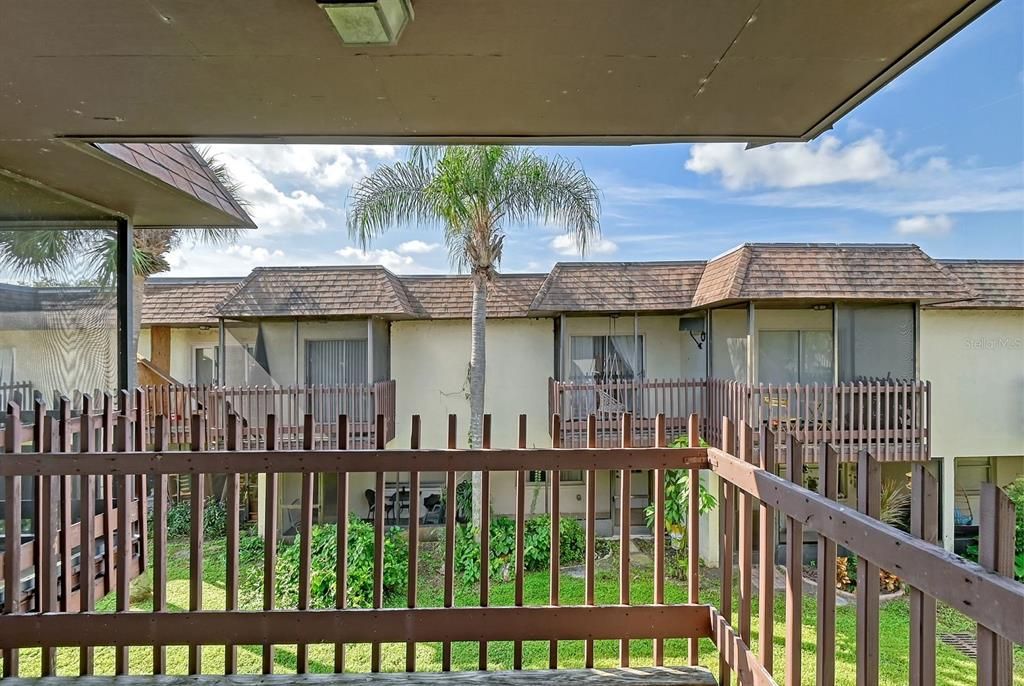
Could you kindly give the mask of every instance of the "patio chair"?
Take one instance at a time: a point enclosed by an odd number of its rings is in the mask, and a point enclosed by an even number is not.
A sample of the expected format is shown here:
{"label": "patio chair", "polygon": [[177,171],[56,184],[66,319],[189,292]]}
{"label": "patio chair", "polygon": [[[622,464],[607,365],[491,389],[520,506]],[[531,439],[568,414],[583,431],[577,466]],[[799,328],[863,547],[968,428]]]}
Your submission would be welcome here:
{"label": "patio chair", "polygon": [[375,512],[375,500],[376,494],[374,489],[366,489],[364,492],[364,496],[367,502],[368,509],[367,520],[372,520]]}
{"label": "patio chair", "polygon": [[432,494],[423,500],[424,513],[422,520],[422,524],[436,524],[441,525],[444,521],[444,510],[440,494]]}

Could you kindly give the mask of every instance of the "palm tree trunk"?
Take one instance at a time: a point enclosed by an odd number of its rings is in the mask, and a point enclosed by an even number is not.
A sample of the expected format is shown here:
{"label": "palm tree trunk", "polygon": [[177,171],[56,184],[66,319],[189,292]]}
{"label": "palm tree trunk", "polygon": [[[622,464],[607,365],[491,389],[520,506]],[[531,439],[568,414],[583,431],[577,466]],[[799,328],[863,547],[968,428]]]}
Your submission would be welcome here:
{"label": "palm tree trunk", "polygon": [[[487,280],[486,274],[476,271],[473,278],[473,294],[471,328],[470,391],[470,448],[480,449],[483,444],[483,423],[485,388],[485,343]],[[482,472],[473,472],[472,478],[473,492],[473,507],[472,518],[474,527],[479,528],[482,517],[482,508],[488,505],[482,503]]]}

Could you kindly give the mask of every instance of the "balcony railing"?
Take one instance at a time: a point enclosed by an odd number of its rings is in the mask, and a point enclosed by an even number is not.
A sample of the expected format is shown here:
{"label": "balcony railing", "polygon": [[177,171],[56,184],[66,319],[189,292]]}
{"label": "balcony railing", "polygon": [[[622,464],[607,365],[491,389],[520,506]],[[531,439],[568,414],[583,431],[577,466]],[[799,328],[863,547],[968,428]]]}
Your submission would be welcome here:
{"label": "balcony railing", "polygon": [[[17,521],[22,479],[39,479],[44,494],[67,480],[113,479],[122,494],[140,477],[154,490],[152,610],[131,610],[128,575],[117,575],[117,611],[69,611],[60,604],[63,550],[44,544],[32,568],[39,581],[31,610],[10,603],[0,616],[4,676],[18,676],[21,649],[41,648],[43,676],[54,673],[57,648],[80,648],[83,675],[93,673],[92,648],[114,645],[116,674],[128,673],[128,646],[151,646],[153,674],[167,672],[166,646],[188,646],[190,675],[200,673],[205,646],[224,646],[224,673],[236,673],[239,645],[262,651],[262,672],[275,670],[274,645],[297,645],[296,672],[310,670],[309,645],[334,645],[334,671],[347,671],[346,644],[371,644],[370,671],[381,671],[382,643],[406,643],[405,669],[416,670],[416,642],[441,642],[443,670],[452,670],[452,641],[479,643],[479,669],[488,670],[488,642],[515,641],[511,670],[523,668],[523,641],[550,642],[550,668],[557,668],[558,641],[584,641],[581,668],[594,665],[594,640],[617,639],[621,666],[630,666],[630,640],[654,639],[653,664],[665,663],[665,639],[688,639],[687,663],[697,664],[697,639],[710,638],[719,652],[719,683],[728,684],[734,671],[742,683],[777,684],[772,674],[786,673],[786,683],[801,683],[801,670],[815,670],[824,684],[835,671],[835,588],[819,583],[814,665],[802,664],[802,558],[797,546],[787,555],[785,635],[776,637],[773,618],[774,520],[777,512],[786,522],[788,540],[801,540],[804,527],[817,532],[820,578],[834,574],[837,544],[857,555],[861,578],[871,579],[879,568],[896,571],[911,588],[909,683],[935,684],[936,600],[977,621],[979,683],[1010,684],[1010,642],[1024,643],[1024,586],[1009,579],[1014,525],[1008,498],[993,486],[983,490],[984,508],[991,513],[980,534],[980,567],[935,546],[937,483],[920,463],[913,470],[912,534],[878,522],[879,463],[870,454],[858,464],[859,510],[835,503],[838,454],[831,445],[820,447],[820,493],[775,475],[776,433],[762,424],[756,451],[753,427],[724,419],[719,427],[723,448],[666,448],[665,418],[655,417],[654,448],[632,448],[631,414],[621,416],[622,448],[597,449],[597,417],[586,419],[587,448],[444,450],[419,450],[420,421],[413,417],[410,449],[372,450],[314,449],[310,440],[299,450],[280,450],[275,415],[264,418],[268,440],[263,450],[240,451],[242,423],[236,415],[227,415],[224,450],[169,451],[169,421],[156,416],[154,450],[129,452],[131,424],[123,420],[115,451],[17,453],[16,449],[0,458],[8,522]],[[455,498],[446,501],[443,607],[417,607],[418,501],[410,501],[407,608],[383,608],[385,522],[382,507],[374,516],[372,609],[346,608],[349,475],[370,471],[381,501],[387,472],[407,472],[414,490],[422,472],[443,472],[452,493],[458,472],[482,471],[481,485],[486,499],[495,472],[515,473],[515,605],[491,607],[487,535],[482,540],[480,596],[477,605],[455,607]],[[527,471],[548,471],[550,511],[559,512],[559,470],[583,470],[586,485],[584,602],[562,607],[559,583],[559,517],[551,517],[550,596],[547,606],[524,606],[524,544]],[[239,524],[229,517],[226,539],[226,608],[203,610],[203,484],[214,475],[226,475],[228,508],[238,505],[240,474],[266,474],[263,610],[239,610]],[[653,470],[656,516],[652,603],[636,604],[631,589],[629,526],[620,527],[619,602],[598,605],[595,595],[597,474],[607,469],[619,473],[621,495],[629,495],[632,470]],[[688,603],[665,602],[665,483],[668,469],[690,470],[691,479],[710,469],[721,479],[721,594],[713,605],[699,602],[699,492],[693,488],[688,505]],[[337,475],[339,486],[335,608],[310,610],[311,554],[315,479],[325,473]],[[188,474],[193,481],[188,611],[168,608],[167,480],[171,474]],[[275,606],[277,495],[281,474],[302,475],[298,607]],[[857,587],[857,683],[877,682],[879,653],[879,586],[868,582]],[[59,541],[57,511],[41,507],[38,529],[44,541]],[[803,448],[791,432],[787,474],[798,474]],[[761,583],[757,618],[753,616],[754,530]],[[4,560],[4,579],[14,579],[22,568],[20,548]],[[135,550],[117,548],[116,570],[130,567]],[[702,423],[693,415],[687,421],[690,440],[696,444]],[[773,664],[774,641],[785,643],[784,665]],[[447,424],[451,441],[459,432],[453,415]],[[526,416],[518,418],[520,436],[525,439]],[[489,510],[485,506],[481,530],[488,531]],[[760,641],[752,641],[753,621],[758,623]],[[308,413],[302,423],[310,428],[316,419]],[[118,527],[130,525],[124,513]]]}
{"label": "balcony railing", "polygon": [[277,419],[278,442],[284,447],[299,448],[303,441],[303,420],[308,413],[314,417],[312,438],[315,449],[338,445],[338,416],[348,416],[346,440],[354,448],[371,448],[376,446],[377,416],[384,416],[384,443],[395,437],[395,419],[396,385],[394,379],[367,384],[353,384],[333,386],[240,386],[164,385],[144,387],[149,427],[154,427],[154,416],[163,415],[167,418],[170,444],[192,445],[192,416],[197,413],[204,423],[206,445],[224,447],[226,418],[232,412],[243,420],[240,448],[245,449],[263,449],[267,439],[266,417],[273,414]]}
{"label": "balcony railing", "polygon": [[[787,436],[793,435],[807,447],[806,460],[816,462],[818,453],[811,448],[827,442],[835,448],[843,461],[853,461],[865,450],[881,461],[917,461],[930,459],[929,436],[931,401],[930,382],[914,380],[874,379],[831,385],[808,384],[754,385],[719,379],[644,379],[601,382],[549,381],[550,411],[562,415],[561,440],[565,446],[585,446],[585,424],[590,413],[598,417],[598,445],[611,446],[620,445],[619,419],[624,412],[634,414],[632,439],[635,445],[654,445],[654,417],[664,413],[669,440],[685,432],[686,418],[691,412],[707,416],[725,416],[736,422],[746,421],[756,428],[765,427],[777,433],[784,453]],[[711,425],[703,432],[711,445],[721,445],[720,427]]]}

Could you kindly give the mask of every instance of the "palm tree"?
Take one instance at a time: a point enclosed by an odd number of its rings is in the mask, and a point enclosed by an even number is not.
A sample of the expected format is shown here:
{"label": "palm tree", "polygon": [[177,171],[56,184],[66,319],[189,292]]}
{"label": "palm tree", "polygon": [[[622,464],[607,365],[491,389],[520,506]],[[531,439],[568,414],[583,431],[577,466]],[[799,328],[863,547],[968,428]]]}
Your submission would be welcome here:
{"label": "palm tree", "polygon": [[[470,389],[470,447],[481,447],[485,386],[485,336],[487,291],[501,261],[506,229],[537,220],[561,226],[584,254],[590,242],[600,235],[600,205],[597,187],[578,165],[561,157],[545,158],[531,149],[491,145],[413,148],[408,160],[380,167],[353,188],[348,217],[349,234],[365,249],[374,238],[397,225],[427,225],[441,228],[453,265],[471,272],[473,288],[471,324]],[[480,488],[474,488],[474,519],[478,516],[480,506],[477,500]]]}
{"label": "palm tree", "polygon": [[[87,285],[106,290],[112,287],[116,280],[117,241],[114,230],[86,230],[44,229],[31,231],[19,230],[0,231],[0,269],[17,279],[56,285]],[[133,319],[135,324],[134,337],[138,343],[140,317],[145,297],[145,284],[148,277],[170,270],[166,255],[178,247],[196,244],[223,245],[235,242],[239,234],[239,229],[222,227],[202,228],[184,227],[140,230],[134,233],[133,256]],[[242,206],[247,205],[239,196],[240,186],[232,178],[224,165],[200,150],[219,183]]]}

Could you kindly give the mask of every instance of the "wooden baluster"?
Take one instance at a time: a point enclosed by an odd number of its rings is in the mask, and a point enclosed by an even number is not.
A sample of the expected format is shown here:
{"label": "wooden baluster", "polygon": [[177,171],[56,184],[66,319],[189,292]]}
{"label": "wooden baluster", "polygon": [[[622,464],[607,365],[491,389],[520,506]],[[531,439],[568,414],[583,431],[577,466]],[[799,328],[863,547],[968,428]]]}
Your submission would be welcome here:
{"label": "wooden baluster", "polygon": [[[134,477],[135,487],[135,518],[138,525],[138,574],[145,573],[148,557],[148,540],[147,529],[148,507],[146,475],[139,474]],[[144,390],[137,387],[134,392],[135,402],[133,418],[133,449],[137,452],[146,451],[148,438],[146,396]]]}
{"label": "wooden baluster", "polygon": [[[596,470],[588,469],[586,475],[586,505],[585,532],[586,538],[585,569],[585,604],[592,607],[595,603],[596,530],[596,503],[597,497]],[[587,448],[592,449],[597,448],[597,418],[595,414],[589,414],[587,420]],[[585,640],[584,650],[585,668],[594,668],[594,643],[592,639]]]}
{"label": "wooden baluster", "polygon": [[[749,648],[751,644],[753,545],[753,504],[752,497],[744,491],[738,490],[738,550],[739,572],[739,608],[738,625],[740,638]],[[752,429],[749,423],[745,421],[739,425],[739,450],[738,457],[745,462],[753,463],[753,440]]]}
{"label": "wooden baluster", "polygon": [[[856,588],[857,604],[857,686],[878,686],[879,656],[879,567],[864,558],[858,557],[857,562],[858,583]],[[862,513],[877,519],[880,512],[881,479],[879,463],[871,453],[862,453],[858,465],[858,510]]]}
{"label": "wooden baluster", "polygon": [[[736,491],[735,486],[724,479],[720,479],[719,488],[720,533],[719,566],[721,578],[720,614],[730,626],[733,622],[732,597],[733,575],[733,559],[735,543],[735,525]],[[735,430],[733,421],[728,417],[723,417],[721,422],[722,440],[722,450],[731,455],[735,455]],[[731,669],[725,653],[721,653],[719,661],[719,682],[724,686],[731,684]]]}
{"label": "wooden baluster", "polygon": [[[21,610],[21,549],[20,540],[14,545],[8,545],[4,558],[4,584],[5,598],[3,610],[7,615],[19,614]],[[5,489],[4,518],[6,532],[17,532],[19,538],[22,527],[22,478],[19,474],[4,478]],[[7,455],[20,453],[23,439],[20,407],[14,402],[8,404],[4,440],[4,450]],[[20,650],[6,647],[3,651],[3,677],[19,677]]]}
{"label": "wooden baluster", "polygon": [[[36,569],[36,581],[39,611],[45,613],[57,612],[58,608],[58,562],[60,558],[58,528],[60,491],[58,478],[48,475],[37,478],[37,518],[35,522],[35,538],[37,545],[38,565]],[[33,434],[33,448],[36,453],[57,452],[57,447],[52,438],[52,431],[55,426],[53,418],[46,416],[46,405],[37,399],[34,406],[36,419]],[[43,645],[41,649],[41,676],[53,676],[56,672],[56,647]],[[70,556],[64,560],[64,576],[70,575]]]}
{"label": "wooden baluster", "polygon": [[[349,472],[338,472],[337,477],[338,488],[337,507],[337,528],[336,591],[335,606],[338,610],[347,608],[347,566],[349,507]],[[337,437],[339,450],[349,450],[348,429],[348,416],[342,413],[338,418],[338,428]],[[335,644],[334,672],[339,674],[344,672],[345,662],[345,645],[339,642]],[[411,578],[410,583],[414,585],[415,578]],[[416,427],[418,431],[418,421]]]}
{"label": "wooden baluster", "polygon": [[[773,673],[774,601],[775,558],[775,545],[776,533],[775,510],[763,502],[759,502],[759,662],[768,673]],[[760,468],[770,474],[775,474],[776,448],[776,433],[762,424],[760,428]]]}
{"label": "wooden baluster", "polygon": [[[835,583],[837,564],[836,560],[837,546],[835,542],[819,533],[817,543],[817,565],[818,569],[817,602],[816,681],[817,686],[834,686],[836,675],[835,669],[836,637],[835,623],[836,619],[836,588]],[[819,474],[819,494],[831,500],[836,500],[838,496],[838,454],[832,444],[825,443],[820,448]]]}
{"label": "wooden baluster", "polygon": [[[103,556],[104,578],[104,595],[111,593],[114,589],[114,548],[114,475],[103,475],[103,482],[104,505],[103,532],[104,552]],[[109,393],[104,393],[103,399],[102,420],[103,452],[112,452],[114,447],[115,424],[113,410],[113,396]]]}
{"label": "wooden baluster", "polygon": [[[420,471],[411,471],[409,485],[408,566],[407,607],[411,609],[417,606],[418,544],[419,540]],[[421,449],[421,418],[418,414],[411,417],[410,448],[414,450]],[[406,645],[406,671],[411,673],[416,671],[416,643],[409,641]],[[489,440],[489,414],[487,420],[487,437]]]}
{"label": "wooden baluster", "polygon": [[[662,468],[654,471],[654,503],[655,507],[654,516],[654,560],[653,581],[654,585],[653,594],[654,604],[661,605],[665,603],[664,591],[665,577],[665,491],[666,469]],[[656,417],[654,446],[661,449],[666,446],[665,423],[665,415],[660,413]],[[655,666],[664,666],[664,639],[655,639],[653,646],[653,658]]]}
{"label": "wooden baluster", "polygon": [[[934,598],[912,587],[909,592],[910,610],[910,686],[934,686],[936,681],[936,602]],[[917,463],[912,466],[912,489],[910,531],[911,535],[931,543],[936,543],[938,538],[938,524],[937,517],[939,497],[937,480],[923,463]]]}
{"label": "wooden baluster", "polygon": [[[620,523],[619,598],[620,605],[630,605],[630,567],[631,493],[631,471],[627,463],[620,471]],[[621,415],[621,448],[626,449],[632,447],[632,415],[628,412]],[[628,639],[622,639],[619,643],[619,666],[624,668],[630,666],[630,644]]]}
{"label": "wooden baluster", "polygon": [[[116,558],[116,609],[118,613],[127,613],[130,609],[130,589],[133,539],[131,521],[131,484],[133,477],[126,475],[116,477],[116,513],[117,529]],[[117,417],[117,426],[115,438],[115,450],[120,453],[129,452],[131,443],[131,425],[126,405],[122,404],[122,411]],[[128,673],[129,661],[129,649],[127,645],[121,644],[115,648],[115,675],[124,675]]]}
{"label": "wooden baluster", "polygon": [[[311,602],[312,546],[313,508],[315,481],[315,474],[308,470],[301,473],[300,515],[298,536],[299,542],[299,577],[297,610],[308,610]],[[314,449],[314,415],[306,412],[303,416],[302,437],[302,450],[309,451]],[[305,674],[309,667],[307,644],[298,644],[296,651],[296,669],[298,674]]]}
{"label": "wooden baluster", "polygon": [[[278,534],[277,518],[277,505],[279,476],[275,471],[266,474],[266,490],[264,504],[264,570],[263,607],[265,611],[274,610],[276,587],[276,550]],[[266,450],[275,451],[278,445],[278,435],[276,415],[270,413],[267,417],[266,432]],[[262,648],[262,674],[272,674],[275,658],[275,647],[271,644],[264,644]]]}
{"label": "wooden baluster", "polygon": [[[548,472],[550,507],[549,588],[549,606],[559,606],[560,599],[560,470],[553,469]],[[560,415],[554,414],[551,419],[552,448],[561,448],[562,427]],[[549,669],[557,669],[558,663],[558,641],[549,641]]]}
{"label": "wooden baluster", "polygon": [[[444,604],[444,608],[450,608],[454,606],[454,584],[455,576],[454,563],[457,483],[455,471],[448,471],[446,475],[445,520]],[[455,414],[448,414],[448,430],[447,445],[449,450],[457,449],[457,418]],[[446,641],[442,645],[442,671],[451,671],[451,643]]]}
{"label": "wooden baluster", "polygon": [[[689,479],[690,489],[688,507],[688,523],[687,527],[688,543],[688,602],[692,604],[699,604],[699,557],[700,523],[700,470],[695,468],[689,471]],[[699,435],[700,418],[695,412],[688,417],[687,436],[689,447],[699,447],[700,440]],[[690,665],[698,664],[699,643],[697,638],[690,638],[688,648],[688,661]]]}
{"label": "wooden baluster", "polygon": [[[490,474],[489,470],[482,470],[481,475],[480,573],[480,607],[489,607],[489,582],[490,566],[489,562],[490,514]],[[491,433],[492,419],[490,414],[485,414],[483,418],[483,449],[490,449],[492,437]],[[486,641],[481,641],[478,648],[479,654],[478,667],[479,671],[486,671],[488,664],[488,645]]]}
{"label": "wooden baluster", "polygon": [[[786,516],[786,591],[785,686],[800,686],[802,670],[802,591],[803,569],[803,524],[793,517]],[[803,487],[803,444],[794,433],[788,434],[786,473],[787,479]]]}
{"label": "wooden baluster", "polygon": [[[80,477],[81,507],[79,570],[79,578],[80,612],[92,612],[95,608],[95,588],[96,530],[95,526],[96,514],[96,475],[87,474]],[[85,393],[82,398],[82,413],[80,419],[80,452],[85,453],[94,452],[96,438],[92,416],[93,398]],[[94,670],[94,651],[92,646],[85,646],[80,649],[80,675],[91,675]],[[166,526],[165,517],[158,520]]]}
{"label": "wooden baluster", "polygon": [[[153,612],[163,612],[167,610],[167,528],[168,494],[168,475],[159,473],[154,479],[153,588]],[[169,439],[167,417],[163,414],[155,416],[154,429],[154,451],[159,452],[166,450]],[[153,648],[153,673],[160,676],[166,672],[166,646],[156,644]],[[83,542],[87,539],[83,536]]]}
{"label": "wooden baluster", "polygon": [[[979,564],[989,571],[1012,578],[1014,570],[1015,506],[1004,492],[993,483],[982,483],[981,488],[981,503],[979,519]],[[977,627],[977,682],[979,686],[1011,686],[1013,658],[1011,641],[980,624]]]}
{"label": "wooden baluster", "polygon": [[[190,584],[189,610],[193,612],[202,610],[203,592],[203,564],[205,489],[206,475],[198,471],[191,474],[190,525],[190,568],[189,572]],[[190,450],[195,451],[205,450],[206,441],[206,428],[201,414],[193,413],[190,426],[191,438]],[[193,675],[200,674],[202,665],[202,650],[200,645],[190,645],[188,653],[188,674]]]}
{"label": "wooden baluster", "polygon": [[[383,606],[383,580],[384,558],[384,516],[386,511],[385,492],[385,475],[383,471],[376,472],[374,523],[374,554],[373,577],[373,608],[378,609]],[[383,450],[385,445],[384,424],[384,415],[378,414],[376,419],[374,436],[377,450]],[[371,672],[380,672],[381,646],[379,642],[373,642],[371,646]]]}
{"label": "wooden baluster", "polygon": [[[67,612],[71,606],[71,599],[73,595],[72,536],[72,505],[73,485],[71,476],[61,476],[58,481],[59,499],[58,517],[60,559],[62,560],[61,573],[58,579],[59,607],[61,611]],[[71,401],[66,397],[62,396],[59,401],[58,420],[55,427],[47,432],[55,449],[62,453],[71,453],[73,439],[71,421]],[[79,419],[79,433],[83,431],[83,419]],[[79,529],[80,538],[84,532],[80,524]],[[80,551],[86,549],[80,542]],[[80,553],[80,569],[82,557]]]}
{"label": "wooden baluster", "polygon": [[[234,470],[225,475],[227,521],[226,542],[225,610],[230,611],[238,610],[239,580],[239,553],[240,531],[239,520],[240,504],[240,474]],[[228,452],[238,451],[242,439],[241,434],[242,422],[238,414],[231,412],[226,417],[226,426],[225,447]],[[225,674],[230,675],[237,671],[237,646],[228,643],[225,647]]]}
{"label": "wooden baluster", "polygon": [[[525,535],[525,497],[528,472],[524,470],[518,470],[516,481],[515,530],[515,560],[514,601],[515,607],[522,607],[524,603]],[[525,449],[527,444],[527,415],[520,413],[518,424],[518,449]],[[522,669],[523,661],[523,642],[516,640],[513,645],[513,669],[518,670]]]}

